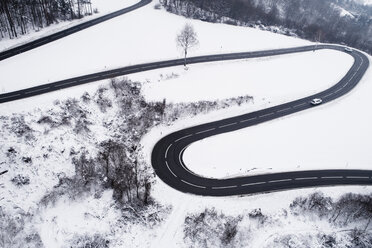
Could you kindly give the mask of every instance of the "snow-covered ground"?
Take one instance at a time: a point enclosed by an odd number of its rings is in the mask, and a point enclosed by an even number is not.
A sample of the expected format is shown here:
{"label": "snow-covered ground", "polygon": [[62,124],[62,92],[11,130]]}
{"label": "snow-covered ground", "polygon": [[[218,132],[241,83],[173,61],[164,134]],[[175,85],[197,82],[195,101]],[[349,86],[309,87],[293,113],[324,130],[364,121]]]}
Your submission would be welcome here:
{"label": "snow-covered ground", "polygon": [[115,11],[132,5],[138,2],[140,0],[92,0],[92,8],[98,10],[98,13],[91,16],[86,16],[80,20],[76,20],[57,23],[58,24],[53,24],[38,31],[32,31],[28,34],[19,37],[14,39],[5,38],[0,40],[0,52],[11,48],[31,41],[54,33],[65,29],[101,16]]}
{"label": "snow-covered ground", "polygon": [[[349,192],[364,194],[370,194],[372,187],[351,186],[303,189],[299,189],[288,191],[254,195],[243,197],[204,197],[181,193],[170,188],[162,182],[158,181],[154,188],[154,197],[163,204],[168,204],[174,207],[168,219],[159,230],[158,238],[154,240],[152,247],[188,247],[183,240],[183,225],[185,218],[190,214],[203,212],[204,208],[213,208],[227,215],[237,216],[245,212],[249,212],[255,209],[261,209],[264,214],[275,216],[279,215],[284,211],[289,211],[288,207],[293,200],[297,197],[306,196],[317,191],[321,191],[326,195],[336,199]],[[271,236],[283,234],[283,228],[290,234],[295,235],[303,231],[324,232],[331,232],[336,230],[331,228],[328,223],[305,219],[299,220],[289,215],[281,225],[274,225],[268,228],[257,228],[257,230],[250,230],[246,238],[249,239],[249,247],[257,248],[264,246]]]}
{"label": "snow-covered ground", "polygon": [[[272,215],[288,210],[288,206],[297,196],[305,196],[318,190],[334,198],[348,192],[369,194],[372,187],[335,187],[297,190],[241,197],[201,197],[179,192],[166,185],[158,179],[152,189],[154,200],[165,206],[171,206],[173,210],[161,225],[150,228],[140,225],[125,226],[125,221],[116,222],[122,216],[114,205],[110,190],[104,191],[99,198],[90,194],[74,200],[62,198],[50,206],[39,206],[38,202],[45,193],[52,191],[59,177],[73,176],[74,170],[68,151],[73,145],[78,150],[84,146],[89,151],[95,152],[93,144],[108,138],[102,123],[109,123],[113,118],[113,109],[104,114],[96,107],[89,106],[89,115],[93,121],[91,135],[76,135],[66,127],[51,129],[36,123],[47,109],[58,109],[60,105],[52,103],[56,99],[63,100],[70,97],[79,98],[85,90],[93,96],[99,85],[108,83],[106,80],[0,105],[0,115],[9,116],[16,112],[25,115],[26,121],[31,123],[38,142],[26,140],[22,143],[17,138],[2,131],[3,140],[0,159],[0,169],[8,169],[9,164],[4,164],[8,147],[13,145],[19,153],[17,159],[23,156],[33,156],[33,164],[12,161],[12,171],[2,176],[0,201],[3,208],[15,213],[23,211],[35,217],[32,222],[46,247],[62,247],[77,235],[100,233],[114,238],[109,247],[187,247],[183,241],[183,224],[188,213],[195,213],[214,207],[218,210],[235,216],[260,207],[264,213]],[[186,22],[192,22],[199,36],[200,44],[190,55],[235,51],[242,51],[305,45],[310,42],[254,29],[188,20],[153,8],[154,3],[147,7],[10,59],[0,62],[0,92],[6,92],[64,78],[141,62],[180,57],[180,52],[175,45],[175,36]],[[349,162],[349,168],[370,163],[369,158],[371,115],[368,111],[359,110],[371,105],[368,96],[372,74],[370,69],[360,84],[348,95],[330,104],[234,133],[216,136],[194,144],[185,152],[186,164],[197,173],[207,176],[223,177],[244,174],[253,167],[262,166],[255,172],[265,172],[324,167],[331,168],[344,166]],[[192,65],[186,71],[180,66],[130,75],[129,79],[143,81],[143,93],[148,101],[165,99],[173,103],[220,99],[233,96],[250,95],[254,97],[254,102],[176,121],[172,126],[160,126],[152,129],[142,141],[146,158],[149,163],[152,146],[165,134],[182,128],[252,111],[317,92],[337,82],[345,73],[352,63],[351,57],[343,53],[326,50],[266,58]],[[293,225],[298,230],[310,230],[305,222],[290,218],[283,221],[283,225],[254,232],[250,247],[261,247],[285,226]],[[18,188],[9,181],[17,173],[28,175],[31,183]],[[329,231],[330,227],[322,223],[313,222],[310,229]],[[231,164],[229,156],[237,156],[237,163]],[[43,153],[50,154],[48,158],[44,158]],[[192,155],[194,161],[186,160]]]}
{"label": "snow-covered ground", "polygon": [[[295,38],[250,28],[208,23],[196,20],[191,20],[168,13],[164,10],[155,10],[154,5],[157,1],[135,11],[113,19],[46,45],[0,62],[0,74],[2,79],[0,83],[0,93],[3,93],[72,77],[144,62],[155,61],[182,57],[182,53],[176,45],[175,38],[187,21],[192,24],[199,37],[199,46],[190,52],[190,56],[228,52],[249,51],[307,45],[311,42]],[[21,67],[23,73],[17,73]]]}
{"label": "snow-covered ground", "polygon": [[203,176],[220,178],[243,175],[298,170],[334,168],[357,169],[370,169],[371,159],[369,149],[372,145],[372,136],[369,130],[372,123],[372,114],[366,108],[372,104],[369,93],[372,89],[371,79],[372,73],[369,69],[357,87],[350,93],[342,98],[322,106],[276,120],[234,132],[211,137],[192,144],[184,153],[185,164],[193,171]]}
{"label": "snow-covered ground", "polygon": [[347,54],[332,50],[320,50],[315,52],[309,52],[279,56],[223,62],[217,62],[189,65],[189,69],[185,70],[181,67],[175,67],[133,74],[129,76],[132,80],[144,82],[154,82],[145,85],[143,92],[148,101],[160,101],[164,98],[170,102],[190,102],[202,100],[214,100],[245,95],[253,96],[256,105],[262,102],[276,104],[319,92],[333,86],[343,77],[353,64],[353,58]]}

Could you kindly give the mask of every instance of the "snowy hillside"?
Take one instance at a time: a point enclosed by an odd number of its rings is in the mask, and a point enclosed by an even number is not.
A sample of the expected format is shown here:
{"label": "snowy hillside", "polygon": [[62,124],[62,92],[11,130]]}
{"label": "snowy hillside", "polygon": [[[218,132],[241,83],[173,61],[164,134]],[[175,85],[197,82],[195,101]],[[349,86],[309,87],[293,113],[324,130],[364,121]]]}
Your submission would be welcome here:
{"label": "snowy hillside", "polygon": [[[185,151],[185,162],[190,169],[198,174],[220,178],[231,176],[300,170],[323,169],[370,169],[371,160],[369,149],[372,145],[372,137],[368,131],[372,123],[372,115],[367,111],[363,111],[363,107],[371,105],[369,94],[371,90],[371,70],[369,70],[357,87],[348,95],[331,103],[312,110],[302,112],[298,114],[235,132],[212,137],[193,144]],[[268,150],[271,156],[266,156]]]}
{"label": "snowy hillside", "polygon": [[0,52],[23,44],[31,41],[54,33],[76,25],[96,18],[101,16],[115,11],[132,5],[138,2],[138,0],[91,0],[92,8],[97,10],[98,12],[90,16],[86,16],[81,19],[77,19],[70,21],[65,21],[53,24],[43,28],[38,31],[30,31],[30,33],[11,39],[7,37],[0,39]]}
{"label": "snowy hillside", "polygon": [[[199,64],[166,68],[91,83],[0,105],[0,171],[9,171],[0,176],[0,247],[40,247],[54,248],[75,247],[155,247],[268,247],[323,247],[327,244],[342,247],[356,247],[360,243],[370,245],[372,215],[368,204],[372,201],[371,186],[333,187],[302,189],[264,194],[232,197],[201,197],[176,191],[156,177],[150,163],[150,157],[153,146],[164,135],[180,129],[272,106],[324,90],[337,82],[352,65],[353,59],[348,54],[330,50],[319,51],[261,58]],[[148,6],[41,47],[0,62],[0,93],[8,92],[79,75],[140,63],[183,57],[174,39],[185,23],[191,23],[197,32],[200,45],[190,52],[190,56],[206,54],[257,50],[308,45],[312,42],[250,28],[210,23],[188,19],[154,8],[156,1]],[[329,104],[246,129],[209,138],[191,145],[185,152],[184,161],[191,170],[207,177],[224,177],[266,172],[322,168],[367,168],[371,161],[368,150],[372,145],[369,128],[372,124],[372,116],[365,106],[371,106],[370,97],[372,72],[370,68],[361,82],[351,93]],[[121,6],[117,0],[118,5],[106,5],[108,11]]]}
{"label": "snowy hillside", "polygon": [[[182,52],[176,45],[175,38],[183,26],[187,22],[193,25],[197,33],[200,45],[190,52],[190,56],[219,53],[248,51],[298,46],[310,44],[310,42],[255,29],[213,24],[195,20],[188,20],[183,17],[170,14],[163,10],[154,10],[154,2],[135,11],[92,27],[49,44],[25,53],[20,56],[16,56],[0,62],[0,73],[5,80],[0,81],[0,92],[3,93],[72,77],[145,62],[157,61],[182,57]],[[19,68],[23,68],[21,73],[15,73]]]}

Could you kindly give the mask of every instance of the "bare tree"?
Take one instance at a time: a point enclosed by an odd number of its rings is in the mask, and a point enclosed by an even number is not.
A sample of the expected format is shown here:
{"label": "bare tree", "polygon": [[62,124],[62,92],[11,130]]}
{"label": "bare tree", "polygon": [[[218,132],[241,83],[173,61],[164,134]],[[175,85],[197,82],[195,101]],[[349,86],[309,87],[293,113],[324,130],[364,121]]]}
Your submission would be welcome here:
{"label": "bare tree", "polygon": [[184,55],[184,66],[186,66],[186,59],[188,51],[191,47],[195,46],[199,43],[198,41],[196,32],[194,30],[192,25],[187,23],[182,30],[181,33],[177,35],[176,42],[177,40],[177,46],[181,47],[183,49]]}

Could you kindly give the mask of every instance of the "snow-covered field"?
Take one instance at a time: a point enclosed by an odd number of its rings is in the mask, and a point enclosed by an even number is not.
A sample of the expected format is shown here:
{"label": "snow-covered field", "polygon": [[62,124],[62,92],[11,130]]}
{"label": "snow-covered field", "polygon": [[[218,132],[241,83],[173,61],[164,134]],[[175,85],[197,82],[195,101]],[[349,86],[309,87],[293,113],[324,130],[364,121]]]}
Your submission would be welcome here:
{"label": "snow-covered field", "polygon": [[53,24],[40,30],[36,32],[32,32],[32,31],[28,34],[24,35],[14,39],[5,38],[0,40],[0,52],[23,44],[31,41],[54,33],[65,29],[101,16],[115,11],[132,5],[138,2],[140,0],[92,0],[92,8],[98,10],[98,13],[91,16],[86,16],[79,20],[75,20],[66,22],[62,22],[55,24]]}
{"label": "snow-covered field", "polygon": [[[201,212],[206,208],[213,208],[227,215],[237,216],[255,209],[261,209],[262,213],[278,218],[283,222],[278,225],[275,224],[270,227],[253,229],[248,231],[245,238],[249,240],[249,247],[255,248],[266,247],[265,244],[269,242],[272,236],[285,234],[284,230],[289,234],[296,236],[300,233],[309,231],[317,233],[338,232],[327,223],[319,221],[313,218],[300,217],[300,219],[290,215],[286,218],[279,217],[282,213],[289,210],[289,206],[296,197],[306,196],[317,191],[322,191],[325,195],[336,199],[349,192],[364,194],[370,194],[372,187],[353,186],[303,189],[281,192],[275,192],[268,194],[263,194],[240,197],[204,197],[181,193],[175,190],[171,189],[159,180],[154,189],[154,195],[161,203],[171,205],[173,210],[168,219],[159,230],[158,238],[154,240],[152,247],[190,247],[184,244],[183,237],[183,224],[187,215],[191,214]],[[268,247],[273,248],[276,246],[269,246]]]}
{"label": "snow-covered field", "polygon": [[[175,40],[177,34],[187,22],[192,24],[199,37],[199,46],[190,52],[190,56],[228,52],[249,51],[276,48],[290,47],[310,44],[311,42],[256,29],[217,24],[213,24],[195,20],[190,20],[168,13],[164,10],[154,10],[155,1],[150,4],[135,11],[100,24],[33,50],[0,62],[0,74],[2,79],[0,83],[0,92],[3,93],[72,77],[145,62],[183,57],[181,51],[177,48]],[[17,73],[20,67],[23,73]]]}
{"label": "snow-covered field", "polygon": [[[89,113],[91,134],[87,135],[73,133],[70,127],[50,128],[36,122],[49,109],[59,110],[64,104],[53,103],[55,99],[64,100],[70,97],[79,98],[86,91],[93,97],[99,85],[109,85],[105,80],[43,95],[0,105],[0,117],[10,124],[12,117],[22,114],[30,125],[36,138],[22,142],[13,134],[2,132],[3,142],[0,157],[0,170],[13,166],[11,171],[0,178],[7,181],[0,182],[0,201],[2,208],[14,214],[25,213],[34,218],[31,222],[45,247],[65,247],[77,235],[93,235],[97,233],[111,238],[110,247],[189,247],[183,241],[183,225],[187,216],[213,207],[227,214],[235,216],[259,208],[266,214],[281,219],[280,225],[254,229],[249,235],[250,247],[262,247],[287,226],[294,226],[287,233],[305,231],[334,231],[329,225],[316,220],[298,219],[291,215],[286,219],[282,217],[296,197],[305,196],[318,190],[335,199],[348,192],[369,194],[372,187],[337,187],[304,189],[241,197],[201,197],[178,192],[157,179],[152,189],[152,195],[159,204],[173,208],[170,215],[159,225],[150,228],[140,224],[128,225],[113,201],[111,190],[106,190],[99,196],[90,192],[78,199],[58,198],[55,204],[44,206],[37,204],[44,194],[51,191],[61,177],[74,175],[74,166],[68,151],[73,147],[77,150],[85,149],[94,154],[96,144],[114,135],[117,128],[111,125],[116,108],[102,114],[97,106],[81,103]],[[181,57],[173,39],[187,21],[193,24],[199,36],[200,46],[191,52],[191,56],[212,53],[266,49],[311,44],[306,41],[253,29],[189,20],[153,8],[155,2],[144,8],[18,56],[0,62],[0,93],[7,92],[64,78],[142,62]],[[330,104],[237,132],[216,136],[194,144],[186,150],[184,159],[188,167],[199,174],[216,177],[251,174],[250,170],[257,166],[255,173],[314,168],[367,168],[371,161],[367,153],[372,139],[369,131],[372,121],[372,116],[369,112],[372,73],[370,69],[360,84],[350,94]],[[249,95],[254,97],[254,102],[205,114],[181,118],[170,126],[159,126],[151,130],[142,140],[145,158],[149,163],[152,146],[165,134],[183,128],[267,107],[320,91],[336,83],[346,72],[353,62],[351,57],[346,54],[329,50],[257,59],[191,65],[187,71],[182,66],[129,75],[130,79],[143,82],[143,93],[147,101],[162,101],[165,97],[168,103],[194,102],[201,100],[212,100]],[[21,186],[12,185],[10,178],[19,173],[30,177],[29,184]],[[5,156],[11,145],[19,152],[15,158]],[[23,155],[33,157],[33,163],[27,164],[19,161]],[[111,129],[105,130],[104,124],[110,124]]]}
{"label": "snow-covered field", "polygon": [[372,105],[369,93],[372,89],[371,79],[372,73],[369,69],[357,87],[349,94],[331,103],[290,116],[238,131],[212,137],[192,144],[185,152],[184,156],[185,164],[193,171],[204,176],[220,178],[242,175],[299,170],[334,168],[357,169],[370,169],[371,160],[369,148],[372,147],[372,136],[369,130],[372,123],[372,115],[367,106]]}
{"label": "snow-covered field", "polygon": [[143,92],[148,101],[160,101],[164,98],[171,102],[190,102],[202,100],[214,100],[245,95],[253,96],[256,105],[262,102],[276,104],[322,91],[336,84],[346,73],[353,63],[353,58],[345,53],[332,50],[318,50],[320,51],[262,58],[222,62],[217,62],[189,65],[189,69],[185,70],[181,67],[175,67],[133,74],[129,76],[132,80],[156,82],[145,85]]}

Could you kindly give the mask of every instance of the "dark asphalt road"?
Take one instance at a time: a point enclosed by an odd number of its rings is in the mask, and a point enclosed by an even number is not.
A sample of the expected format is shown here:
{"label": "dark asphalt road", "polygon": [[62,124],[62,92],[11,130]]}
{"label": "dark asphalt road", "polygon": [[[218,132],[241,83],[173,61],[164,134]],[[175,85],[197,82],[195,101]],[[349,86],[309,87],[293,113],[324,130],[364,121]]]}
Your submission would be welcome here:
{"label": "dark asphalt road", "polygon": [[[168,185],[180,191],[199,195],[220,196],[237,195],[257,193],[308,187],[342,185],[372,185],[372,171],[368,170],[319,170],[288,172],[224,179],[214,179],[201,177],[189,170],[182,160],[184,150],[192,143],[211,136],[233,131],[255,125],[314,107],[310,102],[313,98],[321,98],[325,104],[351,91],[361,79],[369,65],[369,60],[364,54],[358,51],[354,51],[350,54],[355,59],[354,63],[345,76],[334,86],[322,92],[297,100],[262,110],[222,120],[188,128],[171,134],[161,139],[155,146],[152,153],[152,164],[158,176]],[[299,47],[297,48],[266,51],[241,54],[241,56],[253,57],[270,56],[281,54],[311,50],[314,47]],[[343,47],[328,45],[321,45],[316,49],[332,49],[345,52]]]}
{"label": "dark asphalt road", "polygon": [[[354,51],[350,54],[356,60],[346,75],[334,86],[320,93],[266,109],[185,129],[171,134],[161,139],[155,146],[152,153],[152,164],[157,174],[166,184],[180,191],[201,195],[220,196],[236,195],[267,192],[307,187],[341,185],[372,185],[372,171],[366,170],[321,170],[289,172],[242,177],[221,180],[201,177],[188,170],[182,160],[183,151],[192,143],[211,136],[244,128],[277,118],[315,107],[310,104],[312,98],[322,98],[325,104],[351,91],[361,79],[369,65],[369,60],[364,54],[358,51]],[[183,59],[171,60],[130,66],[108,71],[86,75],[0,95],[0,103],[13,101],[91,82],[128,74],[178,65],[183,65]],[[137,4],[116,12],[76,26],[52,35],[9,50],[0,54],[0,61],[61,38],[91,26],[128,12],[148,4],[151,0],[143,0]],[[309,51],[313,50],[315,46],[305,46],[305,47],[227,54],[193,57],[187,59],[188,64],[270,56]],[[331,45],[318,45],[315,49],[332,49],[345,52],[343,47]]]}

